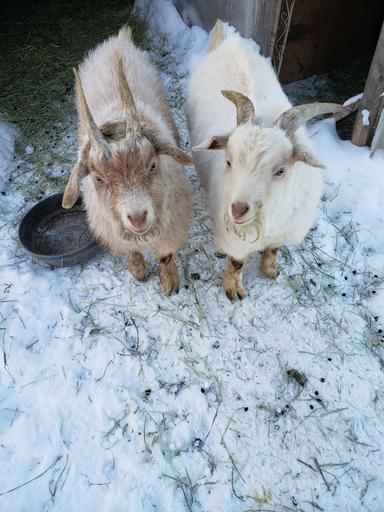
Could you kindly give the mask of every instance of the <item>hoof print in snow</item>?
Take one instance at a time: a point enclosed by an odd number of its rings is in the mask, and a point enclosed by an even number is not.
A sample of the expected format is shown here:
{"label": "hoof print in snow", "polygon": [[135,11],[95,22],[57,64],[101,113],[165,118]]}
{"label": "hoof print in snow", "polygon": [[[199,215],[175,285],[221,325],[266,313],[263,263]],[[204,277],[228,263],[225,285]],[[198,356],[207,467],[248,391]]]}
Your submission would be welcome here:
{"label": "hoof print in snow", "polygon": [[289,378],[297,383],[302,387],[304,387],[308,380],[306,376],[301,372],[295,369],[290,369],[286,371]]}

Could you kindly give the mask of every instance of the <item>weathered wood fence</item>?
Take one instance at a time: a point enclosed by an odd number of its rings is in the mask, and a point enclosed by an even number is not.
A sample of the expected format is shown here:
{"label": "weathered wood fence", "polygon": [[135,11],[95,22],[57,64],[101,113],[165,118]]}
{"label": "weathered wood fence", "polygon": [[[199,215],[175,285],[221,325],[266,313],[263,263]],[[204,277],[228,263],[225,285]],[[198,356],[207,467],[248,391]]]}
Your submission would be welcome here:
{"label": "weathered wood fence", "polygon": [[[296,80],[315,73],[324,72],[340,65],[343,55],[346,62],[366,55],[376,42],[377,35],[384,18],[384,0],[379,0],[290,0],[172,0],[187,23],[201,26],[209,31],[219,17],[237,28],[243,36],[253,38],[260,46],[262,54],[271,58],[276,72],[281,75],[282,83]],[[358,145],[366,145],[372,142],[376,127],[380,127],[373,143],[376,148],[384,148],[384,114],[382,115],[384,103],[384,24],[383,24],[367,80],[359,111],[356,117],[352,138],[353,142]],[[369,124],[366,120],[369,111]]]}

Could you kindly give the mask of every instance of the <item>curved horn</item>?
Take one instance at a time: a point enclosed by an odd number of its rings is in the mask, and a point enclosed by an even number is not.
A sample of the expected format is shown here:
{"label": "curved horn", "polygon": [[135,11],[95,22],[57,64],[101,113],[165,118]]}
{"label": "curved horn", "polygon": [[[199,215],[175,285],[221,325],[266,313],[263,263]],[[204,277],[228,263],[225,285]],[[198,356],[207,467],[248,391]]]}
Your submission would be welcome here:
{"label": "curved horn", "polygon": [[123,62],[121,58],[119,58],[118,63],[118,76],[119,80],[120,92],[123,103],[125,109],[126,125],[126,135],[130,130],[136,138],[140,132],[141,128],[140,118],[139,117],[129,85],[126,78],[123,67]]}
{"label": "curved horn", "polygon": [[79,113],[81,119],[85,122],[88,134],[91,140],[97,144],[104,152],[108,152],[108,147],[106,142],[100,130],[96,124],[90,111],[87,103],[83,89],[78,71],[73,67],[74,76],[75,74],[77,97],[78,97]]}
{"label": "curved horn", "polygon": [[237,112],[237,126],[244,124],[250,120],[253,124],[255,121],[255,112],[253,104],[249,98],[242,94],[236,91],[230,90],[222,90],[221,92],[225,98],[232,102],[236,106]]}
{"label": "curved horn", "polygon": [[353,107],[349,106],[344,106],[334,103],[322,103],[316,102],[292,107],[288,110],[282,113],[279,118],[275,121],[274,126],[277,126],[284,130],[289,137],[293,136],[297,129],[311,119],[320,115],[329,114],[343,114],[340,118],[345,116],[352,112]]}

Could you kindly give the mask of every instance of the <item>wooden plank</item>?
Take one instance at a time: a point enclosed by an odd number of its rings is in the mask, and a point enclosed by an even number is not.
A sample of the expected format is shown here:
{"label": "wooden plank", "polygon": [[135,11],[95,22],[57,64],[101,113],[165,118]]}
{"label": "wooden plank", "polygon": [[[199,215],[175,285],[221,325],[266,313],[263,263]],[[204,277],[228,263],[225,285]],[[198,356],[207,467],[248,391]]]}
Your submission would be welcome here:
{"label": "wooden plank", "polygon": [[172,0],[185,22],[191,25],[199,25],[209,32],[218,18],[231,24],[245,37],[252,37],[260,46],[262,55],[272,57],[275,44],[276,34],[282,0],[176,0]]}
{"label": "wooden plank", "polygon": [[[375,132],[371,146],[371,155],[373,155],[376,150],[379,149],[384,150],[384,109],[382,104],[381,111],[381,113],[379,119]],[[381,103],[384,104],[384,101]]]}
{"label": "wooden plank", "polygon": [[[376,49],[368,75],[364,91],[359,110],[357,114],[352,135],[352,141],[355,145],[362,146],[368,145],[371,141],[380,116],[380,108],[382,104],[382,95],[384,92],[384,23],[383,23]],[[369,111],[369,123],[365,122],[363,111]]]}
{"label": "wooden plank", "polygon": [[255,2],[255,7],[252,20],[252,29],[250,35],[260,46],[261,52],[264,55],[268,57],[272,57],[275,44],[277,28],[280,14],[282,0],[259,0]]}

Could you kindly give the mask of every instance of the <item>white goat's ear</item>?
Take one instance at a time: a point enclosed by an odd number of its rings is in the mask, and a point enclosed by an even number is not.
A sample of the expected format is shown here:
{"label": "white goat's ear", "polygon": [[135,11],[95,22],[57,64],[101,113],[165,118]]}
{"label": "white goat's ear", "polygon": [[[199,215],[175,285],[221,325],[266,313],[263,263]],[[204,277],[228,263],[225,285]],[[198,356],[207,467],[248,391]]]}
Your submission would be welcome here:
{"label": "white goat's ear", "polygon": [[80,182],[88,173],[88,169],[81,158],[76,164],[72,171],[68,182],[65,188],[62,201],[62,207],[66,209],[72,208],[76,202],[79,197],[80,189]]}
{"label": "white goat's ear", "polygon": [[301,161],[313,167],[314,167],[322,169],[326,168],[322,164],[318,162],[310,150],[304,146],[298,145],[296,145],[294,149],[293,156],[293,160],[296,161]]}
{"label": "white goat's ear", "polygon": [[228,140],[229,136],[227,135],[223,135],[225,136],[215,136],[197,145],[192,148],[192,151],[213,150],[224,150],[226,147]]}

